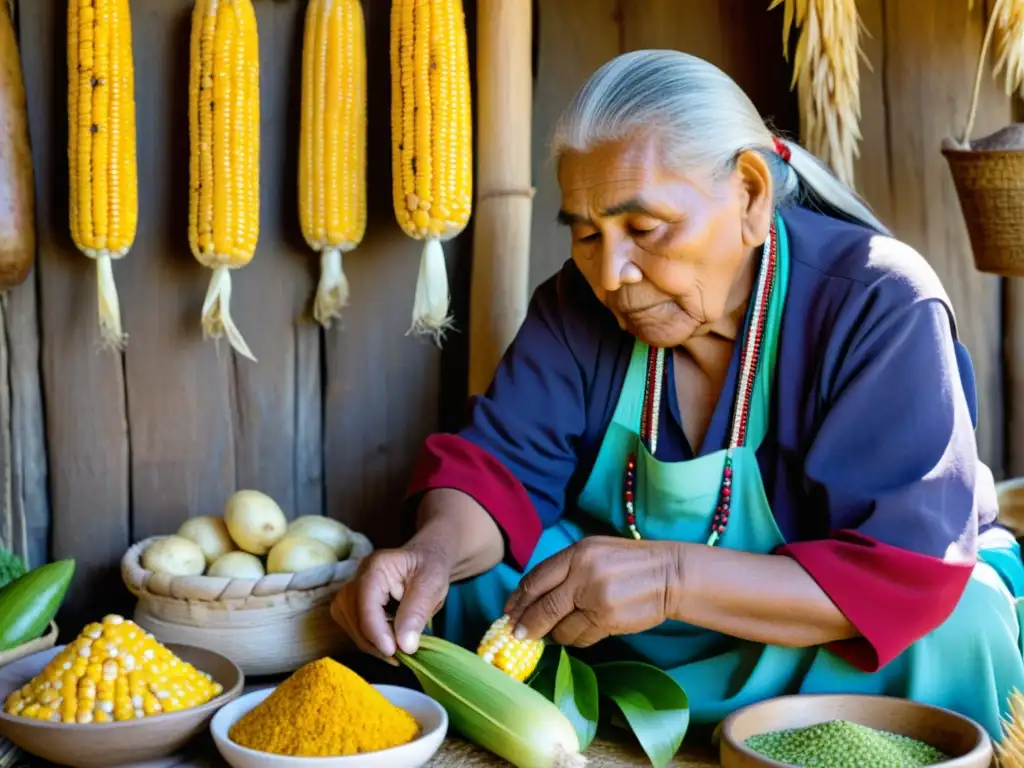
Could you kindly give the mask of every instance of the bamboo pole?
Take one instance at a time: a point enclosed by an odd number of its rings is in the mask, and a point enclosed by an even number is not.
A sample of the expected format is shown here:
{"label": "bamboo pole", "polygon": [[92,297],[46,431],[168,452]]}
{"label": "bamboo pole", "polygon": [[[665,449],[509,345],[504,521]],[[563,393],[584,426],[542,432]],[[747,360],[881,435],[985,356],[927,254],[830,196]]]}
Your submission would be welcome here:
{"label": "bamboo pole", "polygon": [[532,75],[532,0],[479,0],[477,11],[477,121],[478,151],[477,180],[478,194],[475,206],[470,307],[469,363],[469,394],[482,393],[489,385],[498,364],[525,317],[528,301],[529,264],[533,190],[531,179]]}

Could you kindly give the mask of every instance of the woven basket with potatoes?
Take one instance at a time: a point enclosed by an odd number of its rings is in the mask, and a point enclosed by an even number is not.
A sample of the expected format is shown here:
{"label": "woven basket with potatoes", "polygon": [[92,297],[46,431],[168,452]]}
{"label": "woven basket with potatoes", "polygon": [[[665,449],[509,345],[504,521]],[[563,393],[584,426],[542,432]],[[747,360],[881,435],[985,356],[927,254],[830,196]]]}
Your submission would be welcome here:
{"label": "woven basket with potatoes", "polygon": [[133,619],[163,643],[180,643],[212,649],[231,658],[248,675],[267,675],[291,672],[309,661],[350,649],[350,642],[330,616],[330,602],[343,583],[353,577],[361,560],[374,551],[369,539],[332,519],[313,514],[289,521],[274,500],[258,491],[242,490],[228,499],[223,517],[204,516],[188,519],[175,534],[146,538],[129,548],[121,562],[122,579],[138,600]]}

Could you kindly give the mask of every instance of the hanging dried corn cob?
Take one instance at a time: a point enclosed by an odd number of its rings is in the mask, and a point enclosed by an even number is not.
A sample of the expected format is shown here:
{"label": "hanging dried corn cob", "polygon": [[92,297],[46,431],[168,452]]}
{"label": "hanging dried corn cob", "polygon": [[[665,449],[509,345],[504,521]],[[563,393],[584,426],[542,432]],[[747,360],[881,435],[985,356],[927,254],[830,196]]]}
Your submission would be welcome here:
{"label": "hanging dried corn cob", "polygon": [[416,287],[411,332],[426,334],[438,343],[450,326],[448,285],[442,242],[458,235],[468,223],[472,205],[472,123],[468,52],[462,0],[393,0],[391,19],[391,110],[394,208],[399,225],[408,236],[425,242]]}
{"label": "hanging dried corn cob", "polygon": [[313,309],[315,319],[326,328],[348,302],[349,289],[342,265],[342,254],[356,248],[364,235],[366,224],[366,62],[364,19],[360,0],[310,0],[306,15],[302,70],[302,102],[300,122],[299,211],[303,234],[310,247],[321,254],[321,274]]}
{"label": "hanging dried corn cob", "polygon": [[96,261],[100,333],[105,346],[122,349],[125,341],[111,261],[126,256],[135,239],[138,219],[136,140],[133,65],[129,0],[68,0],[68,87],[70,227],[75,247]]}
{"label": "hanging dried corn cob", "polygon": [[771,0],[769,11],[784,3],[783,54],[789,60],[789,37],[794,22],[801,31],[795,54],[792,86],[797,86],[801,129],[801,144],[830,166],[840,180],[852,187],[854,182],[853,163],[859,155],[858,143],[861,137],[859,126],[861,113],[859,89],[859,64],[863,54],[860,48],[859,39],[862,23],[857,12],[855,0]]}
{"label": "hanging dried corn cob", "polygon": [[189,240],[193,255],[202,265],[214,270],[203,306],[202,321],[204,336],[217,339],[225,334],[234,350],[252,361],[256,360],[230,315],[231,270],[246,266],[254,255],[259,233],[259,138],[260,118],[258,41],[256,19],[251,0],[196,0],[192,17],[189,97],[190,155],[190,189]]}
{"label": "hanging dried corn cob", "polygon": [[[1004,74],[1004,83],[1005,93],[1011,97],[1016,91],[1024,95],[1024,0],[998,0],[991,11],[995,19],[995,63],[993,69],[993,75]],[[969,0],[968,5],[971,11],[974,7],[974,0]]]}

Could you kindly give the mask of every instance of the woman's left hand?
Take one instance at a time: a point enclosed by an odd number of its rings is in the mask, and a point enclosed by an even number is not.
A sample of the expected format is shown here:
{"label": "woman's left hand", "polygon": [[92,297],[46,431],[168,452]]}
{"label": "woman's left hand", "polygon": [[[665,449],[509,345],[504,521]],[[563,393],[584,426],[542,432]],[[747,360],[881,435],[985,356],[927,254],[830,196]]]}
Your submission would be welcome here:
{"label": "woman's left hand", "polygon": [[506,611],[516,625],[520,637],[538,638],[548,636],[561,645],[587,647],[609,636],[637,633],[659,625],[672,616],[679,593],[683,546],[677,542],[637,541],[612,537],[597,536],[585,538],[540,563],[524,577],[506,605]]}

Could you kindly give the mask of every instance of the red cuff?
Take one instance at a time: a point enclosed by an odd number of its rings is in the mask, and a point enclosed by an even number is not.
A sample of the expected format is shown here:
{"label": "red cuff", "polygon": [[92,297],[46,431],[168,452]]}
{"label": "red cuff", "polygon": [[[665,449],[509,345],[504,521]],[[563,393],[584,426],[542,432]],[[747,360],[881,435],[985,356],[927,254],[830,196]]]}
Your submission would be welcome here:
{"label": "red cuff", "polygon": [[458,490],[471,496],[491,515],[506,536],[508,553],[520,569],[524,568],[533,553],[542,532],[541,522],[523,485],[496,457],[476,444],[456,435],[441,433],[428,437],[415,464],[407,494],[408,499],[434,489],[448,488]]}
{"label": "red cuff", "polygon": [[943,623],[955,609],[973,570],[973,563],[952,563],[892,546],[850,530],[844,530],[825,540],[792,543],[780,547],[775,553],[793,558],[809,573],[863,637],[831,643],[829,649],[860,670],[870,673],[879,670],[919,639]]}

